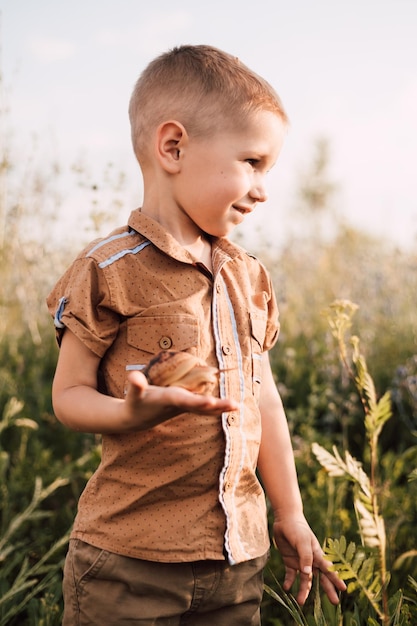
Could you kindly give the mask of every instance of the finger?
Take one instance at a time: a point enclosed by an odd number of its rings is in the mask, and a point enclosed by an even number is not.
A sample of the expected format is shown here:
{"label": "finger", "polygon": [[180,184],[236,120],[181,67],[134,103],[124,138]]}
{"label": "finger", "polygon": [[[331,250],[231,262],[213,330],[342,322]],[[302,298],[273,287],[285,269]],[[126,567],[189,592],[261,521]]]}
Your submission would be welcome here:
{"label": "finger", "polygon": [[235,401],[227,398],[223,399],[215,398],[211,396],[205,396],[197,395],[196,398],[194,394],[193,405],[203,410],[213,411],[214,410],[223,412],[224,411],[228,411],[237,410],[237,405]]}
{"label": "finger", "polygon": [[327,580],[338,590],[341,591],[346,591],[347,587],[343,580],[341,580],[336,572],[329,571],[322,574],[323,582],[325,578]]}
{"label": "finger", "polygon": [[196,394],[184,388],[174,386],[164,387],[149,385],[146,390],[146,395],[149,401],[162,406],[174,407],[177,413],[184,412],[193,412],[205,415],[217,415],[225,411],[236,410],[238,405],[234,400],[228,399],[222,399],[211,396]]}
{"label": "finger", "polygon": [[[330,602],[336,606],[339,602],[339,595],[338,591],[333,583],[330,579],[326,574],[320,573],[320,583],[323,590],[326,594]],[[341,591],[345,590],[346,588],[345,584],[341,580],[337,578],[338,583],[342,583],[343,587],[338,584],[338,589]]]}
{"label": "finger", "polygon": [[312,584],[313,579],[312,568],[307,566],[300,572],[299,577],[300,582],[299,586],[299,590],[297,596],[297,601],[300,605],[304,604],[311,590]]}
{"label": "finger", "polygon": [[286,567],[285,572],[285,576],[283,584],[283,587],[285,591],[289,591],[294,583],[295,582],[298,571],[298,570],[292,568]]}
{"label": "finger", "polygon": [[236,404],[234,401],[227,399],[220,399],[209,396],[204,396],[193,394],[189,394],[191,395],[184,398],[182,402],[176,404],[176,406],[188,411],[192,410],[193,412],[210,415],[236,410]]}
{"label": "finger", "polygon": [[340,579],[336,571],[332,571],[333,563],[326,559],[322,551],[318,552],[314,552],[314,569],[317,569],[321,571],[323,575],[323,583],[325,577],[330,583],[333,586],[340,591],[345,591],[346,587],[345,583]]}
{"label": "finger", "polygon": [[227,398],[222,399],[209,395],[196,394],[184,388],[175,386],[169,387],[156,387],[150,386],[150,389],[156,390],[164,396],[167,403],[178,408],[185,410],[192,410],[205,413],[220,413],[224,411],[236,410],[239,407],[235,401]]}
{"label": "finger", "polygon": [[300,574],[300,578],[307,580],[312,580],[313,566],[314,558],[312,550],[306,545],[299,549],[299,554]]}
{"label": "finger", "polygon": [[323,572],[328,572],[330,567],[332,567],[332,562],[326,559],[322,549],[319,547],[313,550],[313,567]]}

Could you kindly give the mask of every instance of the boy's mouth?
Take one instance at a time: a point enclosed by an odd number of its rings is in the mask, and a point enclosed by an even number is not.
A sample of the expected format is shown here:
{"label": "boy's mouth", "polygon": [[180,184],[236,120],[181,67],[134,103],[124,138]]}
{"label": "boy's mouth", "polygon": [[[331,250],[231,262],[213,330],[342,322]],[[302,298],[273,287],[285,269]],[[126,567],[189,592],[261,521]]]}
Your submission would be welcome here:
{"label": "boy's mouth", "polygon": [[253,206],[247,206],[237,205],[233,205],[233,208],[240,213],[240,214],[244,216],[252,212],[254,208]]}

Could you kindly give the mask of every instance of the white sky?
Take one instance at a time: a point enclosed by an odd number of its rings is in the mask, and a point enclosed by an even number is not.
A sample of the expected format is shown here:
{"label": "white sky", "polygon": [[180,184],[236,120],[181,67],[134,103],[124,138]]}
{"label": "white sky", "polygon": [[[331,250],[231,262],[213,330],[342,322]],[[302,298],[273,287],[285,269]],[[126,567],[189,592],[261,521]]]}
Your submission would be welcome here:
{"label": "white sky", "polygon": [[[259,209],[248,229],[266,224],[269,237],[278,240],[301,222],[292,215],[299,172],[311,161],[314,140],[325,135],[331,146],[331,176],[340,186],[337,209],[355,226],[406,244],[417,242],[417,0],[208,0],[201,2],[189,0],[0,0],[2,59],[5,93],[11,110],[10,121],[19,145],[25,146],[34,133],[41,144],[49,145],[64,167],[81,154],[100,171],[110,161],[128,174],[132,187],[132,206],[127,207],[122,219],[140,200],[140,179],[130,146],[127,106],[133,84],[145,65],[155,56],[173,46],[186,43],[209,43],[232,53],[271,82],[280,95],[291,119],[291,130],[277,166],[270,175],[270,200]],[[67,200],[71,208],[72,192],[69,188]]]}

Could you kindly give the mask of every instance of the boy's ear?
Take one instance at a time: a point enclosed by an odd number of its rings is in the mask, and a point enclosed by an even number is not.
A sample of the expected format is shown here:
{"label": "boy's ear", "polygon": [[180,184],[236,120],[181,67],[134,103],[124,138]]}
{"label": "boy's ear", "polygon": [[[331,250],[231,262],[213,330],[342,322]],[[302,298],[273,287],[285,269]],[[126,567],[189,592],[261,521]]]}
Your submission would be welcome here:
{"label": "boy's ear", "polygon": [[156,156],[161,166],[169,173],[173,174],[178,172],[180,168],[180,161],[181,153],[188,139],[188,135],[184,127],[181,123],[174,120],[170,120],[162,123],[157,129],[156,138]]}

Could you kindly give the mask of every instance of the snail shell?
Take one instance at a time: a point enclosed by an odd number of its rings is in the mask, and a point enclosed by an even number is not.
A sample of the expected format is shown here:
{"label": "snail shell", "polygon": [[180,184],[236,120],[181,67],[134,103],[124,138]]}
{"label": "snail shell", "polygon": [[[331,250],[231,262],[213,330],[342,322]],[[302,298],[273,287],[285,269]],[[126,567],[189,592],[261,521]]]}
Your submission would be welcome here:
{"label": "snail shell", "polygon": [[218,379],[219,370],[213,367],[209,366],[203,361],[192,355],[185,352],[167,351],[163,351],[154,356],[143,371],[143,372],[150,384],[160,386],[177,386],[185,388],[190,391],[195,393],[208,395],[212,393],[217,383]]}

